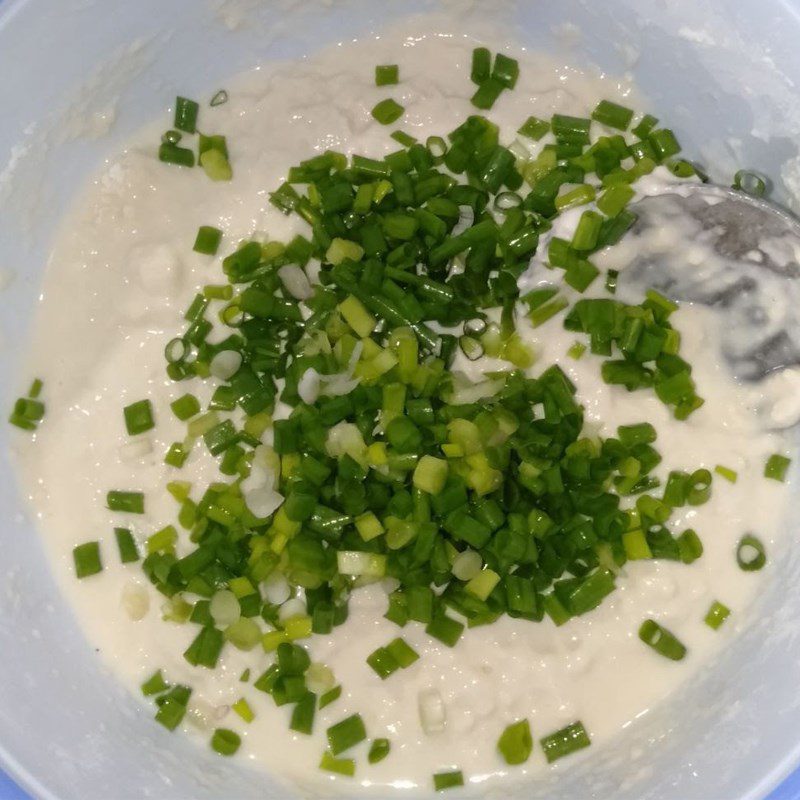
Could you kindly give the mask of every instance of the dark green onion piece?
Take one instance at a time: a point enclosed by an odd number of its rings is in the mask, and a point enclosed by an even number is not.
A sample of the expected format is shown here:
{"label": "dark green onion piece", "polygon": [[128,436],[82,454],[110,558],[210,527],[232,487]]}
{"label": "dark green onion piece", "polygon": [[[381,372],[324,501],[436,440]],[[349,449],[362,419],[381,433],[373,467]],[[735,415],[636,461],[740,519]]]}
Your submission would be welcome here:
{"label": "dark green onion piece", "polygon": [[211,740],[211,748],[222,756],[232,756],[237,752],[241,744],[241,737],[233,731],[228,729],[219,728],[214,731]]}
{"label": "dark green onion piece", "polygon": [[435,791],[441,791],[453,788],[464,786],[464,778],[461,770],[447,772],[437,773],[433,775],[433,782]]}
{"label": "dark green onion piece", "polygon": [[589,736],[581,722],[577,721],[545,737],[540,740],[546,759],[550,763],[591,745]]}
{"label": "dark green onion piece", "polygon": [[159,160],[165,163],[169,163],[189,167],[194,167],[195,163],[195,155],[193,150],[175,145],[168,142],[162,142],[159,148],[158,155]]}
{"label": "dark green onion piece", "polygon": [[500,81],[492,77],[485,80],[481,83],[471,99],[471,103],[477,108],[485,110],[491,109],[505,87]]}
{"label": "dark green onion piece", "polygon": [[319,709],[321,710],[339,698],[342,693],[342,686],[335,686],[320,696],[319,703]]}
{"label": "dark green onion piece", "polygon": [[76,574],[77,578],[81,579],[98,573],[102,571],[102,564],[100,555],[99,542],[95,541],[90,541],[77,546],[73,550],[73,556]]}
{"label": "dark green onion piece", "polygon": [[495,55],[495,60],[491,75],[492,78],[500,83],[504,88],[513,89],[517,82],[519,75],[519,66],[518,61],[503,54],[499,53]]}
{"label": "dark green onion piece", "polygon": [[633,116],[632,110],[607,100],[601,100],[592,113],[592,119],[607,126],[621,130],[627,130]]}
{"label": "dark green onion piece", "polygon": [[136,543],[130,530],[122,528],[115,528],[114,532],[120,555],[120,559],[122,563],[129,563],[138,561],[140,557]]}
{"label": "dark green onion piece", "polygon": [[774,480],[784,482],[787,471],[791,463],[791,459],[779,454],[772,454],[768,459],[765,465],[764,472],[764,477]]}
{"label": "dark green onion piece", "polygon": [[107,506],[109,510],[137,514],[144,514],[144,494],[140,492],[130,491],[112,490],[107,493]]}
{"label": "dark green onion piece", "polygon": [[491,53],[487,48],[483,47],[473,49],[471,65],[471,81],[477,85],[480,85],[490,77],[491,69]]}
{"label": "dark green onion piece", "polygon": [[364,740],[367,736],[365,727],[362,719],[359,714],[354,714],[327,729],[327,737],[331,753],[335,756],[349,749]]}
{"label": "dark green onion piece", "polygon": [[659,654],[669,659],[676,661],[682,660],[686,654],[686,648],[673,634],[653,620],[649,619],[643,622],[638,633],[640,639]]}
{"label": "dark green onion piece", "polygon": [[747,534],[740,539],[737,546],[736,555],[737,562],[740,568],[744,571],[757,571],[761,569],[765,566],[767,559],[764,545],[759,539],[751,534]]}
{"label": "dark green onion piece", "polygon": [[534,116],[530,116],[526,121],[518,130],[519,134],[535,141],[541,140],[550,130],[550,123]]}
{"label": "dark green onion piece", "polygon": [[164,679],[161,670],[158,670],[149,678],[141,684],[141,689],[144,696],[150,696],[158,694],[168,690],[169,686]]}
{"label": "dark green onion piece", "polygon": [[383,760],[389,755],[391,747],[390,741],[385,738],[378,738],[373,741],[370,747],[368,755],[368,760],[370,764],[376,764]]}
{"label": "dark green onion piece", "polygon": [[376,86],[393,85],[399,82],[399,66],[395,64],[393,65],[379,65],[375,67],[375,82]]}
{"label": "dark green onion piece", "polygon": [[178,96],[176,100],[174,126],[178,130],[190,133],[195,133],[197,128],[197,119],[199,110],[199,106],[197,102]]}

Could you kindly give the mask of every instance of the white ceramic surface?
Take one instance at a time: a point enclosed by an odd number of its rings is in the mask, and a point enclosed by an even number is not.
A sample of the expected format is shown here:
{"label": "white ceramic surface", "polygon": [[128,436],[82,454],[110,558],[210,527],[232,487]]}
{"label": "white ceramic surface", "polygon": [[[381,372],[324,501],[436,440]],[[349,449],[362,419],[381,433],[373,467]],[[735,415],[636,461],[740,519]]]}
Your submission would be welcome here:
{"label": "white ceramic surface", "polygon": [[[299,56],[327,43],[367,33],[404,14],[440,7],[422,0],[329,3],[252,0],[6,0],[0,4],[0,271],[16,277],[0,296],[0,407],[7,408],[21,387],[25,335],[46,255],[61,213],[81,182],[143,122],[163,112],[179,90],[189,96],[224,83],[225,77],[264,61]],[[0,506],[3,510],[0,619],[0,762],[38,798],[181,798],[284,798],[285,788],[153,725],[149,709],[125,692],[103,668],[57,594],[29,513],[20,500],[5,452],[6,430],[1,427]],[[590,61],[614,73],[630,68],[653,108],[669,114],[688,155],[728,171],[746,164],[776,177],[776,195],[788,198],[790,188],[779,181],[786,161],[797,155],[800,109],[795,107],[794,82],[800,81],[800,19],[794,6],[780,0],[710,0],[701,4],[674,0],[605,0],[601,3],[486,0],[481,6],[506,21],[521,44],[565,53],[565,61]],[[513,793],[521,798],[615,798],[636,800],[724,800],[761,797],[791,770],[800,753],[800,705],[796,688],[800,651],[800,596],[793,590],[800,575],[800,555],[789,534],[785,552],[774,554],[773,583],[760,599],[748,632],[721,656],[713,672],[635,724],[617,743],[570,767],[565,762],[549,779]],[[458,16],[461,4],[445,3]]]}

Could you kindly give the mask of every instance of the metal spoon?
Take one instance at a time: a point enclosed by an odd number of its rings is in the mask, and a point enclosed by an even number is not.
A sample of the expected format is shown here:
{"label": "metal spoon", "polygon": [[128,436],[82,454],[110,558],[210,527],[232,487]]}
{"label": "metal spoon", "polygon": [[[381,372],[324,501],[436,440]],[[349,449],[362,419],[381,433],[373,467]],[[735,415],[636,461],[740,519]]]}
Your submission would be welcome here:
{"label": "metal spoon", "polygon": [[724,316],[725,334],[722,349],[734,375],[742,381],[760,381],[767,375],[786,366],[800,364],[800,262],[800,222],[786,210],[742,192],[706,184],[684,184],[670,192],[646,197],[630,207],[639,218],[625,239],[634,255],[620,276],[620,290],[640,292],[644,288],[655,288],[675,300],[716,306]]}

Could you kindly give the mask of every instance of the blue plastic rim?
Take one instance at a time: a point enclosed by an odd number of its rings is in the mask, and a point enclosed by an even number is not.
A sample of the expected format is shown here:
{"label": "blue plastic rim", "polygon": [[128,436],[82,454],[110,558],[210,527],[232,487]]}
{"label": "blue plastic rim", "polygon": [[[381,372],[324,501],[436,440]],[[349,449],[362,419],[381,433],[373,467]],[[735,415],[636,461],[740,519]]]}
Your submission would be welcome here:
{"label": "blue plastic rim", "polygon": [[[378,30],[389,21],[439,7],[434,0],[344,0],[329,7],[315,1],[181,0],[103,0],[0,0],[0,75],[4,75],[0,138],[0,267],[13,266],[18,278],[0,297],[0,341],[16,345],[0,347],[0,375],[14,376],[46,257],[58,221],[77,188],[105,157],[116,153],[133,130],[162,112],[179,90],[190,97],[255,64],[304,55],[325,44]],[[156,797],[162,800],[285,797],[284,791],[267,777],[232,765],[159,728],[95,657],[53,582],[29,512],[19,498],[4,438],[0,460],[0,500],[5,576],[0,608],[0,764],[33,798],[52,800]],[[485,0],[479,11],[507,23],[513,37],[532,49],[565,50],[563,32],[571,26],[569,61],[589,61],[614,74],[631,69],[653,109],[667,109],[687,154],[719,168],[718,181],[745,166],[776,177],[777,196],[787,198],[790,189],[780,182],[781,165],[796,154],[800,115],[794,87],[800,83],[800,18],[790,0],[670,0],[613,0],[587,5],[582,0],[542,3]],[[795,702],[800,636],[791,623],[800,618],[800,593],[787,590],[800,580],[800,554],[789,547],[797,532],[787,531],[785,552],[776,554],[773,578],[754,610],[753,623],[702,679],[636,724],[636,745],[644,750],[653,773],[644,785],[626,786],[626,752],[588,761],[590,768],[560,773],[559,784],[508,790],[508,800],[587,797],[626,800],[797,800],[800,796],[800,774],[779,785],[800,761],[800,707]],[[118,114],[112,131],[100,140],[47,141],[46,133],[89,77],[94,82],[89,104],[116,101]],[[231,32],[214,11],[224,7],[245,13],[245,24]],[[108,67],[137,52],[136,73],[126,76]],[[6,376],[0,400],[7,409],[17,384]],[[27,796],[6,779],[0,794],[7,799]],[[10,181],[4,170],[12,160],[15,165]]]}

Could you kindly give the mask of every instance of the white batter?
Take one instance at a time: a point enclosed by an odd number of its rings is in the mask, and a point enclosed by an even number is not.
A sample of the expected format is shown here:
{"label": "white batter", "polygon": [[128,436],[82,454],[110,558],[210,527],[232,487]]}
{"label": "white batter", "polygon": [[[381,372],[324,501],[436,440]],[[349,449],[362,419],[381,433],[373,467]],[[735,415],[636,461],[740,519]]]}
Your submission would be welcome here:
{"label": "white batter", "polygon": [[[210,730],[223,724],[244,734],[240,756],[304,786],[345,793],[384,786],[430,790],[432,773],[461,768],[471,782],[514,780],[547,768],[539,746],[526,766],[508,769],[494,745],[506,724],[528,716],[536,739],[580,718],[593,738],[587,757],[685,681],[744,625],[748,600],[771,572],[742,573],[733,554],[741,533],[753,530],[772,551],[786,501],[786,487],[761,476],[768,454],[788,451],[780,436],[758,429],[751,395],[739,390],[719,361],[717,322],[709,310],[684,307],[673,317],[705,405],[685,423],[678,423],[651,393],[608,388],[599,379],[599,360],[589,355],[577,362],[564,355],[576,337],[562,329],[560,316],[536,331],[522,327],[544,366],[556,361],[576,383],[590,423],[608,437],[619,424],[651,421],[659,430],[658,448],[665,459],[657,473],[723,464],[740,472],[736,486],[715,479],[712,501],[702,507],[679,510],[673,530],[695,527],[704,542],[705,555],[691,567],[667,562],[636,562],[625,567],[616,592],[597,610],[558,628],[504,617],[494,624],[466,631],[455,650],[438,645],[413,623],[401,631],[382,617],[387,601],[379,585],[355,592],[348,622],[328,639],[317,637],[309,643],[315,660],[328,664],[344,688],[342,698],[318,714],[313,738],[288,731],[289,708],[275,709],[272,699],[238,680],[246,666],[259,676],[273,657],[225,648],[217,671],[191,667],[181,656],[198,628],[161,621],[162,596],[150,587],[137,564],[120,566],[112,527],[131,526],[139,542],[174,519],[178,507],[162,488],[171,479],[191,479],[198,492],[219,476],[215,462],[198,446],[181,472],[162,465],[165,450],[185,433],[167,403],[189,390],[206,402],[212,388],[166,380],[162,347],[181,326],[181,315],[201,285],[222,282],[219,260],[191,252],[198,225],[216,225],[225,231],[221,257],[254,233],[285,240],[303,226],[273,209],[266,200],[291,164],[327,148],[378,156],[398,148],[387,134],[398,126],[420,138],[448,132],[471,113],[469,71],[472,40],[436,36],[348,43],[305,63],[254,73],[229,83],[227,105],[201,108],[200,129],[227,135],[235,177],[231,183],[211,183],[201,171],[161,165],[153,156],[168,116],[136,138],[119,160],[102,169],[67,221],[48,270],[29,369],[44,380],[48,415],[33,439],[20,435],[16,448],[22,473],[65,592],[88,636],[133,691],[156,669],[195,690],[184,728]],[[508,142],[528,115],[587,114],[601,97],[631,103],[630,88],[539,58],[522,57],[519,86],[501,96],[491,114]],[[317,770],[327,726],[354,712],[362,714],[371,738],[386,736],[393,742],[390,756],[376,767],[366,764],[367,742],[352,751],[358,762],[356,779],[335,778]],[[364,661],[367,655],[400,634],[422,655],[416,664],[382,682]],[[668,662],[640,643],[635,632],[645,616],[660,620],[690,648],[682,663]],[[141,437],[141,453],[130,454],[121,408],[146,396],[154,403],[158,427]],[[439,690],[446,707],[447,727],[433,738],[422,733],[417,710],[417,695],[428,688]],[[71,548],[88,539],[102,540],[103,574],[79,582],[74,579]],[[111,488],[144,490],[148,515],[131,518],[105,510],[105,493]],[[370,118],[371,106],[390,95],[407,108],[399,124],[385,129]],[[372,67],[380,63],[400,63],[401,85],[375,88]],[[729,605],[733,615],[718,633],[702,621],[713,599]],[[148,598],[146,615],[132,621],[122,602],[133,595]],[[257,717],[247,726],[228,707],[244,695]],[[143,714],[154,711],[143,699]]]}

